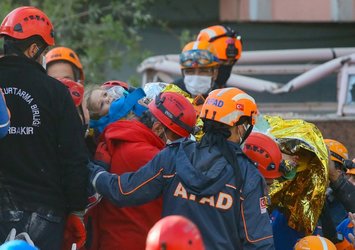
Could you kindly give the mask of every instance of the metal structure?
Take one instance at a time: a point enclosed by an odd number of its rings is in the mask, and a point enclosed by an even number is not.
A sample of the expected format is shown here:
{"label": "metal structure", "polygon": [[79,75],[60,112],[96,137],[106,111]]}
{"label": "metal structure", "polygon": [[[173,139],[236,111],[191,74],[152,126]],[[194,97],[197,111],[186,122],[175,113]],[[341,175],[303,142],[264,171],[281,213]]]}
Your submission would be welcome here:
{"label": "metal structure", "polygon": [[[337,101],[336,106],[329,103],[320,103],[314,104],[310,103],[292,104],[296,110],[318,110],[323,111],[328,110],[332,110],[337,117],[351,117],[355,115],[355,103],[349,94],[351,88],[355,83],[355,47],[349,48],[300,49],[286,50],[252,51],[243,52],[242,58],[238,62],[233,68],[232,74],[227,83],[228,86],[233,86],[248,90],[260,92],[267,92],[276,95],[296,91],[334,73],[338,74],[337,87]],[[179,61],[179,55],[164,55],[151,57],[143,61],[138,67],[137,71],[143,75],[142,84],[155,81],[172,82],[176,77],[181,76]],[[292,74],[298,74],[300,75],[286,83],[278,83],[252,77],[254,75],[290,75]],[[267,104],[271,111],[278,111],[282,112],[282,108],[286,105]]]}

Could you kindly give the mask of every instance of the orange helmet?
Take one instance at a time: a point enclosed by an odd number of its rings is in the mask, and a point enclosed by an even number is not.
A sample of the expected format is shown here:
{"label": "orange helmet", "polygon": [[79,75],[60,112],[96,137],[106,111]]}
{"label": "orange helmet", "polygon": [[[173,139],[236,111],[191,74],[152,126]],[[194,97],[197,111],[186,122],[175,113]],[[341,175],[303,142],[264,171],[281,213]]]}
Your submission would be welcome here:
{"label": "orange helmet", "polygon": [[294,250],[337,250],[334,244],[329,240],[323,237],[319,236],[306,236],[298,241],[294,248]]}
{"label": "orange helmet", "polygon": [[151,113],[162,123],[169,129],[178,135],[182,137],[186,137],[190,134],[194,132],[194,128],[196,123],[196,116],[195,111],[193,106],[183,95],[173,92],[161,92],[155,99],[155,101],[150,102],[148,107]]}
{"label": "orange helmet", "polygon": [[21,40],[37,35],[41,37],[45,42],[48,46],[53,46],[55,42],[54,39],[54,35],[53,26],[50,20],[45,13],[38,9],[34,7],[28,6],[24,6],[15,9],[8,14],[4,19],[0,27],[0,36],[6,35],[13,38]]}
{"label": "orange helmet", "polygon": [[61,78],[63,79],[57,79],[60,81],[67,87],[70,93],[76,107],[78,107],[82,102],[84,94],[84,87],[83,85],[79,83],[66,78]]}
{"label": "orange helmet", "polygon": [[77,55],[72,49],[65,47],[58,47],[51,49],[46,55],[46,63],[48,64],[52,62],[59,61],[66,61],[71,63],[76,67],[79,69],[80,75],[80,80],[83,82],[85,78],[83,70],[83,67]]}
{"label": "orange helmet", "polygon": [[192,41],[194,42],[189,42],[183,49],[181,54],[180,55],[180,62],[181,68],[205,67],[212,67],[217,66],[219,65],[219,61],[217,57],[216,51],[213,45],[210,43],[206,41]]}
{"label": "orange helmet", "polygon": [[266,135],[261,133],[253,132],[248,137],[245,142],[243,150],[246,155],[253,161],[257,163],[257,168],[265,178],[272,179],[281,177],[282,175],[279,168],[282,161],[282,155],[278,145],[273,139]]}
{"label": "orange helmet", "polygon": [[239,89],[234,87],[229,87],[231,88],[218,89],[211,91],[205,101],[201,109],[200,118],[212,120],[231,126],[237,125],[241,118],[244,117],[248,118],[249,124],[254,126],[257,112],[257,106],[254,99],[243,91]]}
{"label": "orange helmet", "polygon": [[171,215],[173,216],[168,216],[158,221],[151,229],[148,234],[146,244],[146,250],[159,250],[163,249],[172,250],[204,250],[203,241],[199,230],[195,224],[188,219],[182,216],[176,215]]}
{"label": "orange helmet", "polygon": [[347,160],[348,158],[348,151],[346,147],[341,143],[335,140],[331,139],[324,139],[325,144],[326,144],[330,151],[331,155],[331,160],[336,161],[342,164],[343,164],[344,160]]}
{"label": "orange helmet", "polygon": [[236,60],[240,58],[242,51],[242,41],[240,36],[233,30],[229,27],[220,25],[214,25],[216,26],[211,26],[200,31],[197,38],[198,41],[207,41],[213,44],[217,52],[217,57],[221,60],[226,60],[232,58]]}

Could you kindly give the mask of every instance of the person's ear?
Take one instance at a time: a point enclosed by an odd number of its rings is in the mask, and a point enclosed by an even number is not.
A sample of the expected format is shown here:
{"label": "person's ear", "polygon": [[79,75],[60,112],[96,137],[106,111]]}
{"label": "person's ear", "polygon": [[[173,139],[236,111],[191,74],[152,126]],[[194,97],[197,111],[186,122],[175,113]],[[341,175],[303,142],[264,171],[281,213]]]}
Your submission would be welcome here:
{"label": "person's ear", "polygon": [[33,58],[35,56],[39,49],[36,43],[32,43],[27,49],[25,52],[25,55],[30,58]]}
{"label": "person's ear", "polygon": [[163,135],[164,130],[164,126],[158,121],[157,121],[153,123],[152,128],[151,130],[159,137],[161,137],[162,133]]}

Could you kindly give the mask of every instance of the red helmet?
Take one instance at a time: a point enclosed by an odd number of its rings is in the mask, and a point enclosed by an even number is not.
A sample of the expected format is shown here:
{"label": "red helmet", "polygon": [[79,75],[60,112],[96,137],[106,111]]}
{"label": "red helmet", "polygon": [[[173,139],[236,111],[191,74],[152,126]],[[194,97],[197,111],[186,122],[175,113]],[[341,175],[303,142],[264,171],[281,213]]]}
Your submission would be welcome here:
{"label": "red helmet", "polygon": [[258,169],[265,178],[271,179],[278,178],[282,176],[282,174],[279,169],[280,165],[282,161],[282,155],[278,145],[273,139],[268,136],[261,133],[253,132],[248,137],[245,142],[243,150],[244,152],[250,159],[258,164],[257,167]]}
{"label": "red helmet", "polygon": [[25,39],[31,37],[35,35],[39,35],[45,41],[48,46],[53,46],[55,42],[54,39],[54,35],[53,26],[50,20],[45,13],[38,9],[34,7],[28,6],[20,7],[15,9],[8,14],[3,21],[0,27],[0,35],[6,35],[13,38],[18,39]]}
{"label": "red helmet", "polygon": [[101,87],[108,88],[115,86],[120,86],[124,88],[126,90],[130,89],[129,88],[129,85],[125,82],[117,80],[112,80],[108,81],[102,84]]}
{"label": "red helmet", "polygon": [[197,250],[204,250],[203,241],[200,233],[196,225],[185,217],[176,215],[171,215],[173,216],[168,216],[158,221],[151,229],[148,234],[146,244],[146,250],[159,250],[163,249],[172,250],[186,250],[190,249]]}
{"label": "red helmet", "polygon": [[75,106],[78,107],[82,102],[84,94],[84,86],[81,84],[72,80],[66,78],[57,79],[60,81],[66,86],[67,86],[74,102]]}
{"label": "red helmet", "polygon": [[148,108],[154,116],[169,129],[178,135],[182,137],[187,137],[191,133],[193,133],[194,127],[196,123],[196,114],[193,105],[183,96],[177,93],[173,92],[163,92],[158,95],[155,99],[156,100],[149,103]]}

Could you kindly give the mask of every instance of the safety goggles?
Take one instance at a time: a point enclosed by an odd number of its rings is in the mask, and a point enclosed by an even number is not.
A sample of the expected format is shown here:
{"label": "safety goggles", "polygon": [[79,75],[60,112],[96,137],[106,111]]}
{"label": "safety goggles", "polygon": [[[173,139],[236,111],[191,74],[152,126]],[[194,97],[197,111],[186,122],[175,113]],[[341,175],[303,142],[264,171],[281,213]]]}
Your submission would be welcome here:
{"label": "safety goggles", "polygon": [[180,65],[183,67],[188,67],[205,66],[209,66],[213,64],[217,64],[218,62],[218,58],[217,58],[210,52],[206,50],[190,50],[184,52],[180,54]]}

